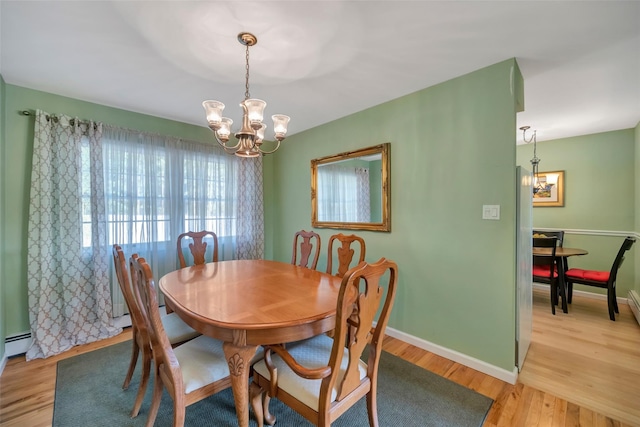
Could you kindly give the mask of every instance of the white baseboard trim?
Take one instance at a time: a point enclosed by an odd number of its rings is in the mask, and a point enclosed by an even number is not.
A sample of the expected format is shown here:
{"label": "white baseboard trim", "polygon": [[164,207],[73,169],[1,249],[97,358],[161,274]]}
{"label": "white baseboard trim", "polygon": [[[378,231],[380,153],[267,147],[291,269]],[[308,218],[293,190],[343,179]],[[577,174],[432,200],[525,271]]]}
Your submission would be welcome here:
{"label": "white baseboard trim", "polygon": [[[5,338],[5,351],[4,358],[8,359],[8,358],[26,353],[30,346],[32,341],[30,332],[27,332],[15,335]],[[128,314],[112,319],[114,327],[125,328],[131,326],[131,319],[129,314]],[[164,315],[166,314],[164,306],[160,307],[160,314]]]}
{"label": "white baseboard trim", "polygon": [[[601,294],[584,291],[574,289],[573,294],[584,298],[588,298],[602,300],[606,301],[607,299],[606,294]],[[549,285],[541,284],[533,282],[533,288],[540,290],[549,291]],[[622,304],[625,305],[629,304],[628,299],[623,297],[618,296],[617,299],[618,304]]]}
{"label": "white baseboard trim", "polygon": [[5,357],[9,358],[10,357],[26,353],[30,346],[32,341],[30,332],[26,332],[24,333],[15,335],[5,338]]}
{"label": "white baseboard trim", "polygon": [[1,376],[6,365],[8,359],[6,355],[7,354],[5,354],[0,361],[0,376]]}
{"label": "white baseboard trim", "polygon": [[511,384],[516,384],[518,373],[516,366],[511,372],[467,355],[430,342],[391,328],[387,326],[386,334],[393,337],[438,355],[476,370]]}
{"label": "white baseboard trim", "polygon": [[640,295],[635,291],[633,290],[628,292],[628,304],[630,307],[639,325],[640,323]]}

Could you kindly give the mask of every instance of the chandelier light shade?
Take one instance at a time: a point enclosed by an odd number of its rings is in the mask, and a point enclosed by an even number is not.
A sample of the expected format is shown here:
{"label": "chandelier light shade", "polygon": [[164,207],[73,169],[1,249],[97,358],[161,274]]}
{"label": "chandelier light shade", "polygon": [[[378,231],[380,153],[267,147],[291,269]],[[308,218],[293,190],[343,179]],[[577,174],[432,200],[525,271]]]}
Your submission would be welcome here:
{"label": "chandelier light shade", "polygon": [[275,152],[280,146],[281,141],[285,138],[290,117],[280,114],[273,115],[274,135],[277,144],[273,150],[263,150],[262,148],[266,127],[263,121],[266,102],[259,99],[250,98],[249,87],[249,48],[257,43],[257,39],[252,33],[238,33],[238,41],[246,47],[246,59],[245,98],[240,104],[243,114],[242,123],[239,131],[233,134],[238,141],[234,144],[228,142],[232,131],[233,120],[222,116],[225,106],[221,101],[207,100],[202,103],[206,113],[206,117],[209,127],[213,132],[217,141],[227,153],[242,157],[254,157]]}
{"label": "chandelier light shade", "polygon": [[532,165],[533,181],[533,193],[534,195],[540,191],[545,190],[547,186],[546,177],[540,177],[538,167],[540,160],[537,156],[537,145],[536,132],[534,129],[532,136],[527,140],[526,133],[529,128],[530,130],[530,126],[524,126],[519,129],[523,131],[523,140],[526,144],[533,142],[533,157],[530,161]]}

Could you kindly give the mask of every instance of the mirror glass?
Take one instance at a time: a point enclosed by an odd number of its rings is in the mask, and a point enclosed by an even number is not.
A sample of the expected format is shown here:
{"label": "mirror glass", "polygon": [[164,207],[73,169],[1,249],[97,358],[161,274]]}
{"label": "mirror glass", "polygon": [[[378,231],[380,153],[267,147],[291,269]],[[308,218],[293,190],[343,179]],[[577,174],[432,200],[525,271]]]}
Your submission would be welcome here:
{"label": "mirror glass", "polygon": [[390,144],[385,143],[380,145],[311,160],[311,171],[312,226],[319,228],[356,229],[380,231],[390,231],[390,162],[389,158]]}

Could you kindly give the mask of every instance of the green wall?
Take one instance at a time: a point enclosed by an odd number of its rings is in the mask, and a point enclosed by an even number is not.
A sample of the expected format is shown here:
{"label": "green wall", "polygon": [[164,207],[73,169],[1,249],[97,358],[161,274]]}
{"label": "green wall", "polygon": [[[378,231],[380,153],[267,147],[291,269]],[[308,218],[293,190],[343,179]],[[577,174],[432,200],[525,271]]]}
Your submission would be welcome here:
{"label": "green wall", "polygon": [[[265,186],[270,207],[266,221],[273,229],[271,252],[276,260],[290,261],[292,235],[299,229],[311,229],[310,186],[310,163],[312,159],[387,142],[391,142],[391,232],[356,232],[366,240],[368,260],[372,261],[384,256],[397,262],[399,267],[399,288],[389,327],[476,358],[511,372],[514,366],[515,320],[515,157],[516,111],[521,101],[521,77],[515,60],[509,60],[363,111],[290,137],[265,170]],[[483,204],[501,205],[501,219],[496,221],[481,220]],[[316,229],[325,244],[337,230]],[[322,256],[318,266],[321,271],[326,268],[326,256]],[[511,73],[517,86],[512,88]]]}
{"label": "green wall", "polygon": [[2,116],[5,120],[4,127],[4,156],[2,164],[2,198],[5,202],[4,219],[4,245],[1,250],[5,268],[1,277],[4,293],[4,313],[6,324],[2,337],[24,333],[30,331],[28,315],[26,275],[28,210],[33,134],[33,116],[23,116],[20,111],[41,109],[51,113],[62,113],[84,119],[92,119],[115,125],[138,130],[182,137],[207,142],[213,141],[209,128],[196,126],[112,108],[7,84],[4,90],[5,108]]}
{"label": "green wall", "polygon": [[[637,131],[633,129],[622,130],[548,141],[538,142],[537,153],[540,160],[540,171],[565,170],[565,207],[533,207],[533,224],[535,228],[567,229],[564,246],[579,247],[589,250],[589,255],[569,259],[569,267],[609,270],[617,252],[625,236],[633,234],[637,228],[638,207],[636,177],[639,170],[637,166]],[[634,245],[635,254],[629,256],[620,269],[617,284],[617,296],[625,298],[634,285],[635,269],[634,263],[640,250],[640,246]],[[533,148],[531,144],[517,146],[517,163],[531,171],[530,159],[533,155]],[[606,293],[605,289],[575,285],[575,289],[596,293]]]}

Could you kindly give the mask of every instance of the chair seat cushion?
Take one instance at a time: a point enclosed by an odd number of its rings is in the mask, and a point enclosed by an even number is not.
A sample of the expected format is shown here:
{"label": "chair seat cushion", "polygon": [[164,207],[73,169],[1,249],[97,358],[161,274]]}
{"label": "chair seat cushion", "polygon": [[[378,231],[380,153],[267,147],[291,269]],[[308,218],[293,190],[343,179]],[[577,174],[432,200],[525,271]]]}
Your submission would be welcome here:
{"label": "chair seat cushion", "polygon": [[567,270],[566,274],[567,278],[572,278],[606,283],[609,280],[610,272],[606,271],[585,270],[581,269],[574,268]]}
{"label": "chair seat cushion", "polygon": [[[275,352],[272,356],[272,361],[278,370],[278,387],[287,393],[295,397],[310,408],[317,411],[319,406],[319,394],[322,380],[311,380],[302,378],[295,374]],[[325,335],[320,335],[310,339],[292,344],[287,344],[287,350],[295,359],[301,365],[311,369],[323,367],[328,365],[333,343],[333,339]],[[335,401],[337,394],[337,389],[345,373],[348,363],[348,351],[345,347],[338,377],[331,394],[331,402]],[[253,370],[269,380],[270,375],[264,360],[260,360],[254,366]],[[360,379],[363,380],[367,374],[367,364],[360,359],[359,364]]]}
{"label": "chair seat cushion", "polygon": [[161,320],[167,336],[171,344],[175,344],[187,341],[200,335],[200,334],[189,326],[183,321],[179,317],[176,313],[171,313],[162,317]]}
{"label": "chair seat cushion", "polygon": [[[538,276],[548,278],[550,277],[550,265],[534,265],[533,264],[532,271],[533,276]],[[553,275],[554,279],[558,277],[557,268],[554,268]]]}
{"label": "chair seat cushion", "polygon": [[189,393],[206,385],[229,376],[229,370],[222,346],[222,341],[202,335],[174,348],[174,353],[180,365],[182,373],[185,393]]}

